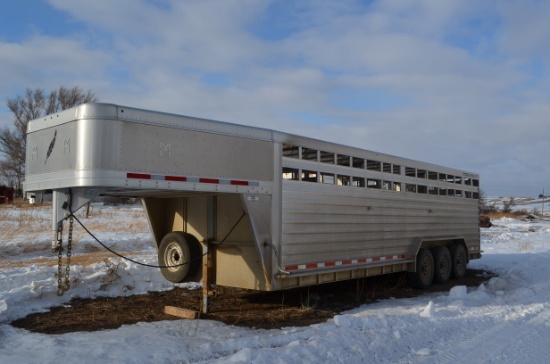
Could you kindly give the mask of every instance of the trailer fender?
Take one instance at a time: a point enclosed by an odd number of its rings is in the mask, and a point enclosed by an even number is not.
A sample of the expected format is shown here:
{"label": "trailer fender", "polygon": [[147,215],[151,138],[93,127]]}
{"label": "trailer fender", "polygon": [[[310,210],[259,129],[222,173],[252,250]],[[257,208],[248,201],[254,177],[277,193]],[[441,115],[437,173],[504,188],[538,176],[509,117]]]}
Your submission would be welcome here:
{"label": "trailer fender", "polygon": [[456,245],[462,245],[466,250],[466,246],[464,237],[458,236],[454,236],[450,237],[443,237],[423,238],[419,238],[414,240],[409,251],[409,258],[413,261],[408,264],[407,272],[416,272],[417,268],[416,266],[417,256],[421,248],[422,249],[431,249],[440,246],[447,246],[452,252],[452,247]]}

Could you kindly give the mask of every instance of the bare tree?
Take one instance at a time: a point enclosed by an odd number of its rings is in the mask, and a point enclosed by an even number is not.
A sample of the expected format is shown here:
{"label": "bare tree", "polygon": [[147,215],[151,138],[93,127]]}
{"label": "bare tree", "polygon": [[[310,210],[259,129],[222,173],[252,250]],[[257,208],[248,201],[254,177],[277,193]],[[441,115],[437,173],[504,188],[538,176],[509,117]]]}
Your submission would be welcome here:
{"label": "bare tree", "polygon": [[496,212],[498,211],[498,209],[495,205],[494,202],[491,203],[487,201],[487,197],[485,192],[481,189],[479,192],[479,198],[478,202],[479,212],[480,214],[484,214]]}
{"label": "bare tree", "polygon": [[16,193],[20,196],[22,192],[22,186],[25,170],[26,134],[28,122],[34,119],[79,105],[79,104],[98,101],[95,96],[89,89],[86,93],[78,87],[68,88],[62,86],[57,90],[51,91],[47,96],[44,90],[38,88],[34,90],[27,88],[23,96],[19,95],[15,98],[7,100],[7,105],[14,117],[14,128],[10,128],[6,127],[0,131],[0,150],[4,155],[4,160],[0,162],[0,176],[9,184],[16,189]]}
{"label": "bare tree", "polygon": [[21,166],[15,165],[12,161],[6,160],[2,160],[4,161],[0,161],[0,179],[2,179],[7,186],[12,187],[15,191],[22,183],[21,179],[25,172],[21,168]]}
{"label": "bare tree", "polygon": [[515,198],[511,197],[507,200],[503,201],[503,211],[504,213],[508,213],[512,212],[512,209],[516,204]]}

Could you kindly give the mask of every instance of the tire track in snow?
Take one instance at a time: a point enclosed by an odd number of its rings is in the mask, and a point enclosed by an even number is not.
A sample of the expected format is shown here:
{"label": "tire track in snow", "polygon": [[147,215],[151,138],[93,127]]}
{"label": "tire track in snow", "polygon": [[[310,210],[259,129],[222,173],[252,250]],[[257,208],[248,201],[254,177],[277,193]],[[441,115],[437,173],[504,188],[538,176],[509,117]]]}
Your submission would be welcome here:
{"label": "tire track in snow", "polygon": [[[506,363],[533,362],[545,362],[550,356],[550,307],[546,304],[538,308],[537,313],[529,319],[522,318],[514,320],[514,316],[518,316],[518,312],[512,312],[509,318],[479,333],[471,332],[472,336],[461,342],[457,341],[454,346],[447,351],[427,357],[419,362],[426,363]],[[471,333],[465,331],[466,335]]]}

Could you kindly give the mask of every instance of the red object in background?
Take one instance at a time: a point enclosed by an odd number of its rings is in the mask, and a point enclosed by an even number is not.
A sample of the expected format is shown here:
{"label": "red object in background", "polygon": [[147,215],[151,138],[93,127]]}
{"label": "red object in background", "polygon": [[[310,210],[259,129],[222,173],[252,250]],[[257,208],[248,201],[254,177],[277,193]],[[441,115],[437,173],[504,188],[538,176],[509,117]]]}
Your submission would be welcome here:
{"label": "red object in background", "polygon": [[3,203],[8,203],[9,201],[13,201],[14,192],[14,188],[9,187],[5,186],[0,186],[0,204]]}

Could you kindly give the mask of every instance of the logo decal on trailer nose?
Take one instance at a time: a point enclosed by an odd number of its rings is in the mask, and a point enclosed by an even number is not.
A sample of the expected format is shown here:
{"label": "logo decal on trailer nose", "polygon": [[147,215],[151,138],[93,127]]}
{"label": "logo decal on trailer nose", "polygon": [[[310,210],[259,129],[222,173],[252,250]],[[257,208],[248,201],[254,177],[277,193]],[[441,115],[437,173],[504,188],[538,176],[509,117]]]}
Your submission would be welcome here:
{"label": "logo decal on trailer nose", "polygon": [[55,145],[56,138],[57,132],[57,130],[55,130],[54,136],[51,142],[50,143],[47,153],[45,163],[45,165],[47,161],[52,152]]}

